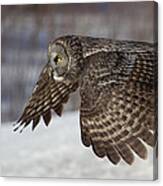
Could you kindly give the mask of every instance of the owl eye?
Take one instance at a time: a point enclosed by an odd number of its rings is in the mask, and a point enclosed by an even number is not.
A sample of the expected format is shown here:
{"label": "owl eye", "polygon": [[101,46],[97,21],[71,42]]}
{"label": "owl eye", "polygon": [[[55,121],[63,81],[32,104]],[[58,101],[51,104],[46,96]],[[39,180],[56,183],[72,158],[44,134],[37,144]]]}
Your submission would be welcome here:
{"label": "owl eye", "polygon": [[62,62],[62,57],[59,55],[58,55],[52,60],[57,64],[60,64],[58,63]]}

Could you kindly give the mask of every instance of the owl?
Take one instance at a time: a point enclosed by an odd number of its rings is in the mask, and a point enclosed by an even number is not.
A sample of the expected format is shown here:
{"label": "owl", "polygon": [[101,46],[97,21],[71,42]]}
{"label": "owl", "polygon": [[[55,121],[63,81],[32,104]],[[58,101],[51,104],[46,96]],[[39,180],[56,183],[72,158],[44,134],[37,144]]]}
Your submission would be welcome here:
{"label": "owl", "polygon": [[91,147],[96,155],[101,158],[107,157],[109,161],[116,165],[122,160],[130,165],[134,162],[135,156],[139,156],[142,160],[147,158],[147,146],[155,147],[157,143],[157,52],[157,44],[153,43],[130,41],[121,41],[103,38],[96,38],[72,35],[60,37],[49,43],[48,52],[48,61],[40,74],[39,79],[34,88],[32,95],[26,104],[23,112],[16,124],[14,131],[20,130],[21,133],[29,124],[34,129],[39,123],[41,115],[47,127],[51,119],[52,110],[61,117],[64,104],[67,102],[71,93],[79,89],[81,99],[80,108],[80,117],[81,139],[83,144],[88,147]]}

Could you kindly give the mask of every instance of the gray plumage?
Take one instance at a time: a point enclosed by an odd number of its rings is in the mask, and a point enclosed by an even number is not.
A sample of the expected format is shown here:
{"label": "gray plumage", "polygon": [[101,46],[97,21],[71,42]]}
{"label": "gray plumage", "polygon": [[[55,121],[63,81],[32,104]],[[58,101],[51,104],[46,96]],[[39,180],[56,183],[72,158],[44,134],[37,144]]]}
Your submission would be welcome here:
{"label": "gray plumage", "polygon": [[21,127],[21,131],[32,122],[33,129],[39,124],[39,120],[42,115],[47,127],[51,119],[51,111],[54,110],[57,114],[61,116],[63,108],[63,104],[67,102],[70,93],[75,91],[79,88],[81,98],[80,115],[81,138],[84,145],[89,146],[91,145],[96,155],[101,158],[107,156],[112,163],[117,164],[122,159],[129,164],[132,164],[134,160],[134,151],[141,159],[146,159],[147,155],[146,143],[152,147],[156,144],[157,130],[157,45],[143,42],[127,41],[116,41],[107,39],[87,37],[77,36],[65,36],[57,39],[49,44],[48,53],[48,62],[45,66],[34,89],[31,97],[26,105],[23,113],[18,122],[18,126],[16,126],[15,131]]}

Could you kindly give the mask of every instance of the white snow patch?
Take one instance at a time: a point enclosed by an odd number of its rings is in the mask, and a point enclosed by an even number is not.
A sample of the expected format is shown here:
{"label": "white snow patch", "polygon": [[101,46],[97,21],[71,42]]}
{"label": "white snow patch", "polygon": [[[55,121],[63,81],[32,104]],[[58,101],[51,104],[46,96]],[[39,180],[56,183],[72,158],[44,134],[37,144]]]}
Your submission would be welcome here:
{"label": "white snow patch", "polygon": [[101,159],[95,156],[91,148],[84,147],[81,141],[80,137],[79,112],[75,112],[73,113],[65,113],[61,118],[57,117],[54,117],[50,124],[50,125],[47,129],[43,124],[43,122],[38,126],[34,132],[31,132],[30,127],[24,130],[22,134],[12,132],[13,127],[5,123],[1,129],[1,153],[0,164],[2,168],[1,173],[2,176],[31,177],[49,177],[72,178],[85,178],[108,179],[125,179],[148,180],[153,180],[153,152],[151,148],[148,148],[148,159],[144,161],[137,157],[135,162],[131,167],[122,161],[119,165],[116,166],[111,164],[107,159],[108,158]]}

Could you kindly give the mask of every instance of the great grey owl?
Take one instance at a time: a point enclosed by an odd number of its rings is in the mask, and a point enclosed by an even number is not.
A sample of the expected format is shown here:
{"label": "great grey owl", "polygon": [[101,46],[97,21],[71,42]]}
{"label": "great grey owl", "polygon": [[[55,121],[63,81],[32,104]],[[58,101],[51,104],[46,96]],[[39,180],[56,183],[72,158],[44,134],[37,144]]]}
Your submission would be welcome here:
{"label": "great grey owl", "polygon": [[117,41],[109,39],[78,36],[73,35],[71,36],[64,36],[50,42],[48,50],[48,62],[43,69],[38,80],[31,96],[15,128],[15,132],[19,127],[21,131],[31,123],[33,131],[39,123],[40,117],[42,116],[47,127],[51,119],[51,112],[52,110],[61,116],[64,103],[67,102],[70,94],[79,88],[81,98],[80,113],[81,138],[83,143],[87,147],[91,145],[94,152],[97,156],[102,158],[106,156],[113,164],[117,164],[122,159],[129,164],[133,164],[135,153],[142,159],[146,159],[147,155],[147,151],[146,144],[155,147],[157,140],[157,65],[157,44],[152,44],[143,42],[127,41]]}

